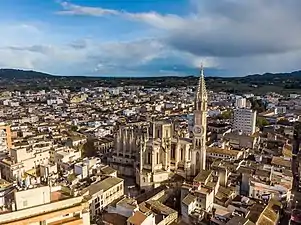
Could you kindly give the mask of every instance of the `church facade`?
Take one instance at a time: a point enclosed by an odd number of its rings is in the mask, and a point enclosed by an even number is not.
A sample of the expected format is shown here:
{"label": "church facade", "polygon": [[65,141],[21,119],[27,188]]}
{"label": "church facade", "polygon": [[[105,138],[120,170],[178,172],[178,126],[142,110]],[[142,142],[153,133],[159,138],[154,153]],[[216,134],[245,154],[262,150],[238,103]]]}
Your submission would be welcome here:
{"label": "church facade", "polygon": [[206,152],[207,98],[207,94],[204,76],[202,67],[201,71],[195,98],[195,107],[193,125],[193,132],[190,136],[188,130],[183,132],[179,132],[171,121],[165,120],[161,121],[131,123],[120,127],[115,138],[114,149],[109,159],[110,165],[118,171],[122,175],[135,177],[137,185],[142,189],[148,189],[158,187],[163,182],[169,179],[172,174],[176,173],[186,178],[187,176],[192,177],[197,175],[200,171],[205,169],[206,165]]}

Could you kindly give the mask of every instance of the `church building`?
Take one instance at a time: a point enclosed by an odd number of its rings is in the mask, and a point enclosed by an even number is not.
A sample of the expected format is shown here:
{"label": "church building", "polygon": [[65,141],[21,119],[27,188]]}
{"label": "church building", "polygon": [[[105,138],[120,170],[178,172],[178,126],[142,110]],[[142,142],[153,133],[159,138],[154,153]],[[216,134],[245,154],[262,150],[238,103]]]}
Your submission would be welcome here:
{"label": "church building", "polygon": [[179,174],[185,178],[190,177],[194,177],[200,172],[206,168],[206,162],[207,108],[207,99],[208,99],[203,70],[201,67],[200,76],[195,97],[195,105],[193,125],[193,132],[190,136],[187,129],[184,134],[175,129],[174,124],[168,120],[164,120],[145,122],[132,123],[120,126],[115,138],[113,154],[109,159],[110,165],[118,171],[122,175],[135,177],[137,185],[146,190],[158,187],[163,182],[167,180],[175,173]]}

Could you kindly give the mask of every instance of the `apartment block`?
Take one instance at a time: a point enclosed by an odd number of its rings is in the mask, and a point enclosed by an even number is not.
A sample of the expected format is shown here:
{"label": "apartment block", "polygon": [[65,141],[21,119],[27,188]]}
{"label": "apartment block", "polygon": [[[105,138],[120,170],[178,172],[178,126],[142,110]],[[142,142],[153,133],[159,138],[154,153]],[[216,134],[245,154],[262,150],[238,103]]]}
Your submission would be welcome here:
{"label": "apartment block", "polygon": [[235,108],[234,113],[233,130],[244,134],[251,135],[255,133],[256,123],[256,115],[257,115],[256,111],[255,111],[248,109],[236,109]]}
{"label": "apartment block", "polygon": [[246,98],[239,97],[241,98],[237,98],[235,102],[235,107],[238,108],[246,108],[247,103]]}

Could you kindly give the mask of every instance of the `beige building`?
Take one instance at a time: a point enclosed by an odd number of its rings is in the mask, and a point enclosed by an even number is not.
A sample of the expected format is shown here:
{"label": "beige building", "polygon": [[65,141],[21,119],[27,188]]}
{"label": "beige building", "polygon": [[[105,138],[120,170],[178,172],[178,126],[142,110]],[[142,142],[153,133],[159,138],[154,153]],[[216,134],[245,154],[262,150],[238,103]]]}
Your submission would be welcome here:
{"label": "beige building", "polygon": [[11,149],[13,145],[12,144],[12,139],[11,130],[10,126],[3,124],[0,123],[0,152],[4,150]]}
{"label": "beige building", "polygon": [[81,158],[81,152],[80,150],[76,150],[72,148],[68,147],[62,147],[60,148],[53,148],[50,153],[51,157],[51,161],[54,163],[56,163],[59,165],[61,165],[65,163],[68,163],[76,161],[76,160]]}
{"label": "beige building", "polygon": [[52,225],[62,224],[85,225],[90,225],[89,205],[83,197],[72,197],[65,192],[59,187],[51,187],[45,186],[31,189],[16,191],[10,211],[0,214],[0,224],[7,225],[35,224]]}
{"label": "beige building", "polygon": [[181,211],[182,217],[185,222],[189,224],[191,223],[191,219],[200,215],[204,214],[204,211],[209,212],[212,210],[214,202],[214,197],[218,189],[220,184],[218,179],[213,179],[213,172],[209,170],[203,170],[193,179],[193,185],[189,184],[183,185],[181,191]]}
{"label": "beige building", "polygon": [[0,167],[1,173],[3,178],[9,181],[13,181],[17,179],[21,179],[27,171],[34,169],[40,165],[47,165],[50,161],[50,149],[53,147],[51,142],[40,141],[33,144],[26,143],[20,146],[16,146],[10,149],[10,156],[1,160],[0,163]]}
{"label": "beige building", "polygon": [[157,225],[155,224],[162,225],[167,225],[171,224],[177,220],[178,216],[178,212],[164,205],[158,201],[154,200],[149,200],[145,202],[144,202],[139,205],[139,211],[135,211],[132,216],[130,216],[127,220],[127,225]]}
{"label": "beige building", "polygon": [[139,211],[139,206],[136,199],[131,198],[126,196],[122,198],[115,201],[115,204],[110,204],[108,207],[107,211],[112,214],[114,213],[118,214],[127,218],[131,217],[137,211]]}
{"label": "beige building", "polygon": [[124,195],[124,180],[120,178],[116,177],[109,177],[93,184],[88,187],[81,192],[84,196],[88,196],[88,201],[90,205],[90,214],[92,218],[100,214],[100,212],[112,202],[121,197]]}
{"label": "beige building", "polygon": [[248,148],[253,150],[260,141],[260,136],[256,133],[250,136],[251,135],[232,133],[226,133],[223,138],[227,146],[230,146],[235,149],[239,149],[239,150],[243,148],[247,149]]}
{"label": "beige building", "polygon": [[207,150],[207,157],[209,158],[218,159],[222,159],[235,160],[243,157],[244,152],[243,151],[239,151],[235,150],[225,149],[213,147],[208,147]]}

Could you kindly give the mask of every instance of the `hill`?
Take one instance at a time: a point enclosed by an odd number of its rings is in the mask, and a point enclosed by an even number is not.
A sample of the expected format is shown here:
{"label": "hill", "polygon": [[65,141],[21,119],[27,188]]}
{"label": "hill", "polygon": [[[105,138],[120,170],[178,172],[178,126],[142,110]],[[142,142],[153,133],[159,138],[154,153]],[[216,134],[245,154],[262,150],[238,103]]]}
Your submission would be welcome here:
{"label": "hill", "polygon": [[[198,77],[194,76],[180,77],[152,77],[130,78],[98,77],[56,76],[44,73],[33,71],[28,71],[9,69],[0,69],[0,90],[11,90],[38,89],[63,88],[77,89],[81,87],[86,87],[107,86],[111,87],[123,85],[124,86],[139,85],[147,87],[174,87],[195,86],[197,83]],[[208,88],[214,91],[221,91],[239,94],[246,93],[263,94],[269,92],[276,92],[284,94],[293,93],[301,93],[301,70],[289,73],[267,73],[260,75],[259,74],[242,77],[206,77],[206,81]]]}
{"label": "hill", "polygon": [[53,77],[52,75],[40,72],[34,71],[17,70],[15,69],[0,69],[0,78],[11,79],[25,79],[42,78],[49,78]]}

